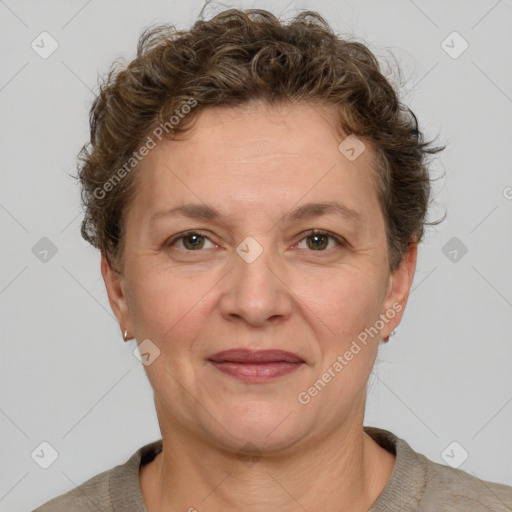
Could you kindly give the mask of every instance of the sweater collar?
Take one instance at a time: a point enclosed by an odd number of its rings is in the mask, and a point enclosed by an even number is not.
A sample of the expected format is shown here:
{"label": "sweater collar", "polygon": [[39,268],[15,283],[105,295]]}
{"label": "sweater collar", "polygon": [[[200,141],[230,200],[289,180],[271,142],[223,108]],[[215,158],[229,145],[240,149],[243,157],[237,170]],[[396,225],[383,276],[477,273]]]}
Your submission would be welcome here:
{"label": "sweater collar", "polygon": [[423,497],[427,483],[427,468],[424,458],[412,449],[409,444],[389,431],[374,427],[364,427],[364,431],[371,437],[383,448],[396,455],[395,465],[387,484],[368,512],[411,512],[416,511]]}
{"label": "sweater collar", "polygon": [[[395,465],[389,480],[382,492],[372,506],[368,512],[407,512],[416,510],[425,492],[427,468],[421,457],[410,447],[408,443],[386,430],[374,427],[365,426],[364,431],[386,450],[396,455]],[[119,465],[114,468],[109,482],[110,497],[114,511],[121,512],[128,510],[135,512],[147,512],[144,502],[140,485],[139,474],[140,466],[153,460],[156,455],[162,451],[163,445],[161,439],[145,445],[134,453],[125,464]]]}

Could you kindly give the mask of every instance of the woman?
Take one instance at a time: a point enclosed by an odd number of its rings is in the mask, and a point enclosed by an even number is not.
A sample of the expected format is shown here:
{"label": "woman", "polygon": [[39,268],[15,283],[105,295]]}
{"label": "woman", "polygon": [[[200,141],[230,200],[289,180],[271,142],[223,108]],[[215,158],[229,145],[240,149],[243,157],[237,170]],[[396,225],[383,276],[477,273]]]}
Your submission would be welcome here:
{"label": "woman", "polygon": [[361,44],[338,39],[319,15],[305,12],[286,25],[267,12],[229,10],[182,33],[167,26],[147,31],[140,39],[137,58],[125,69],[111,72],[91,110],[91,144],[83,150],[80,177],[86,214],[82,227],[83,237],[102,251],[101,269],[110,302],[126,341],[135,338],[152,388],[163,440],[143,446],[125,463],[99,475],[37,509],[41,512],[58,510],[203,511],[343,511],[511,510],[512,487],[482,481],[467,473],[431,462],[389,431],[363,426],[366,386],[381,340],[387,341],[403,315],[415,270],[417,247],[422,238],[430,192],[427,156],[443,149],[424,142],[413,113],[399,102],[370,51]]}

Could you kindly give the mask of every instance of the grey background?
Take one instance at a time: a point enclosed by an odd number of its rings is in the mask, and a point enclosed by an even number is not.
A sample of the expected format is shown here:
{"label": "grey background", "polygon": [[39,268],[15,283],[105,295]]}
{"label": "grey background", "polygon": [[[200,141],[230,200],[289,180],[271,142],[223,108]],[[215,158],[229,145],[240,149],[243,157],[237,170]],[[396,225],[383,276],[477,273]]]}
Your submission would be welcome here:
{"label": "grey background", "polygon": [[[183,28],[193,23],[203,3],[198,1],[28,1],[0,0],[0,38],[2,61],[0,68],[1,148],[0,220],[2,229],[2,263],[0,272],[1,344],[0,420],[3,468],[0,478],[0,511],[28,511],[105,470],[124,462],[139,447],[160,437],[151,390],[139,361],[134,356],[135,341],[125,344],[109,306],[99,267],[99,254],[81,239],[79,231],[81,216],[78,187],[66,173],[74,173],[77,152],[88,137],[88,111],[98,79],[115,57],[133,58],[139,32],[150,23],[172,22]],[[512,199],[511,145],[512,83],[512,5],[511,0],[461,1],[294,1],[224,2],[225,7],[261,7],[290,16],[303,7],[320,11],[338,32],[353,34],[384,59],[394,52],[404,72],[403,96],[418,117],[428,138],[438,135],[450,146],[433,164],[434,176],[439,176],[431,219],[448,212],[448,218],[436,229],[430,229],[420,251],[417,271],[405,318],[389,344],[382,347],[370,384],[366,424],[390,429],[434,461],[445,463],[441,455],[454,440],[470,455],[460,468],[483,479],[512,485],[512,384],[511,379],[512,346]],[[44,60],[30,46],[43,30],[49,32],[60,47]],[[440,44],[455,30],[469,43],[469,48],[456,59],[447,54]],[[45,440],[60,454],[48,469],[42,469],[30,455]],[[46,236],[58,250],[44,262],[35,253]],[[460,40],[449,41],[454,50],[461,49]],[[462,257],[462,243],[468,250]]]}

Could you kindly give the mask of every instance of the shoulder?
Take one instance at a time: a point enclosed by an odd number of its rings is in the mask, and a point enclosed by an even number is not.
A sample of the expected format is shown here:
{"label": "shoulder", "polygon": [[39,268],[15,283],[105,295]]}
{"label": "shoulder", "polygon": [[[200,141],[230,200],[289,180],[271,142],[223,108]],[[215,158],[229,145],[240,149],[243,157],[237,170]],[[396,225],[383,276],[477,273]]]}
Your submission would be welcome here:
{"label": "shoulder", "polygon": [[479,511],[512,512],[512,487],[480,479],[465,471],[436,463],[428,459],[423,454],[418,454],[418,458],[424,462],[427,470],[427,478],[424,495],[421,502],[422,510],[436,510],[444,512],[462,511],[467,512]]}
{"label": "shoulder", "polygon": [[37,508],[32,512],[113,512],[117,510],[129,510],[133,512],[145,512],[145,507],[139,483],[139,474],[140,466],[155,457],[162,449],[162,441],[158,440],[145,445],[137,450],[126,462],[96,475],[70,491],[56,497]]}
{"label": "shoulder", "polygon": [[480,479],[465,471],[440,464],[429,459],[424,455],[413,450],[409,444],[389,431],[372,427],[365,427],[365,431],[384,448],[396,455],[395,467],[385,488],[371,509],[372,512],[390,512],[394,511],[409,512],[479,512],[483,511],[502,512],[512,512],[512,487]]}
{"label": "shoulder", "polygon": [[56,497],[34,510],[33,512],[50,512],[79,511],[87,511],[91,510],[100,511],[108,511],[113,510],[110,502],[109,489],[109,485],[110,479],[116,467],[98,474],[70,491]]}

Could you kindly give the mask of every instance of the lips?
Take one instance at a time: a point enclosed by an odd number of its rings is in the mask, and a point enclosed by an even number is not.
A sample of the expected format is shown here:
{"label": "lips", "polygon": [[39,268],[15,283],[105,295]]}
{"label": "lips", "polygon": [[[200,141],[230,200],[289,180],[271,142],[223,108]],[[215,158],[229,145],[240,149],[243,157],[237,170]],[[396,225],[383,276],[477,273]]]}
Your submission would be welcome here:
{"label": "lips", "polygon": [[264,350],[252,351],[245,349],[232,349],[219,352],[209,357],[208,360],[215,368],[225,374],[243,381],[253,383],[263,383],[291,373],[302,367],[305,361],[295,354],[287,351],[277,350]]}
{"label": "lips", "polygon": [[295,363],[303,363],[304,361],[297,355],[288,351],[276,350],[264,350],[252,351],[245,349],[232,349],[219,352],[209,357],[209,360],[217,363],[226,362],[231,362],[244,364],[264,364],[280,362]]}

